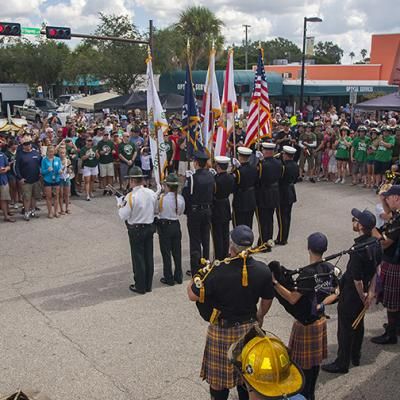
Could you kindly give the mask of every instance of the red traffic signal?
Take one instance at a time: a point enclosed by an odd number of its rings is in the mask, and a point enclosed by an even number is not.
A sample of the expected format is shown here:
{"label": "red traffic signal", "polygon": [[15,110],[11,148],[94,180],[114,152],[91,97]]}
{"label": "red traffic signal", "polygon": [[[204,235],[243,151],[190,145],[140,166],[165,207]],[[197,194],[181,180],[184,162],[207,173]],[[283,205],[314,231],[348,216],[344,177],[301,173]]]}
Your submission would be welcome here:
{"label": "red traffic signal", "polygon": [[3,36],[21,36],[21,25],[18,23],[12,23],[4,22],[0,22],[0,35]]}
{"label": "red traffic signal", "polygon": [[71,29],[67,27],[61,27],[47,26],[46,29],[46,37],[50,39],[58,39],[67,40],[71,39]]}

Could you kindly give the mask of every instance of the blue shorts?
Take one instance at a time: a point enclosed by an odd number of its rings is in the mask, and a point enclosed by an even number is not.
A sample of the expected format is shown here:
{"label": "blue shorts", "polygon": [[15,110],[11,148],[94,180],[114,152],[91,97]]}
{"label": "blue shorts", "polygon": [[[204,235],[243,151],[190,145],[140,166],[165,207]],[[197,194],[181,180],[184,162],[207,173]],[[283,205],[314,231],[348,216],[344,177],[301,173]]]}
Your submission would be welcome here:
{"label": "blue shorts", "polygon": [[44,181],[43,182],[45,187],[56,187],[60,186],[60,182],[50,182],[52,183]]}
{"label": "blue shorts", "polygon": [[60,186],[63,187],[67,187],[71,186],[71,182],[69,177],[68,179],[64,180],[61,179],[60,182]]}
{"label": "blue shorts", "polygon": [[375,160],[374,163],[374,174],[377,175],[384,175],[386,171],[391,169],[391,161],[387,162],[383,162]]}

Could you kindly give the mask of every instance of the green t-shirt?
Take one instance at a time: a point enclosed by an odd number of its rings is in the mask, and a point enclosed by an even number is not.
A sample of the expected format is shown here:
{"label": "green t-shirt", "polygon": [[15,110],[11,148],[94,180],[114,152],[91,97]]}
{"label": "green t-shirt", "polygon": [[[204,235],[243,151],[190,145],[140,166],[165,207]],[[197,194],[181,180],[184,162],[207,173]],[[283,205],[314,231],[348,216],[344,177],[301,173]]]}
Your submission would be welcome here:
{"label": "green t-shirt", "polygon": [[[105,141],[101,140],[98,144],[97,147],[97,151],[99,151],[99,155],[100,155],[99,159],[99,163],[104,164],[108,164],[113,162],[113,158],[112,151],[114,148],[114,143],[111,141]],[[106,152],[104,154],[100,154],[100,151]]]}
{"label": "green t-shirt", "polygon": [[169,161],[172,159],[173,151],[173,147],[172,140],[170,138],[166,138],[168,139],[164,140],[164,146],[168,162]]}
{"label": "green t-shirt", "polygon": [[351,143],[352,141],[353,140],[349,137],[346,137],[344,141],[343,138],[339,138],[336,150],[336,158],[343,159],[349,159],[350,155],[349,147],[347,147],[345,142]]}
{"label": "green t-shirt", "polygon": [[366,162],[367,160],[367,149],[370,141],[368,137],[360,138],[361,137],[357,137],[353,140],[352,145],[353,149],[354,147],[354,159],[358,162]]}
{"label": "green t-shirt", "polygon": [[85,146],[81,149],[80,154],[80,158],[81,158],[86,155],[90,157],[82,161],[82,166],[85,167],[95,168],[98,164],[98,160],[96,157],[95,147],[88,148]]}
{"label": "green t-shirt", "polygon": [[[375,159],[376,161],[385,162],[390,162],[392,158],[393,147],[391,148],[387,148],[382,145],[378,145],[375,155]],[[395,144],[395,137],[393,136],[390,136],[386,137],[382,137],[382,141],[386,142],[384,143],[389,143],[393,145]]]}
{"label": "green t-shirt", "polygon": [[118,150],[119,154],[129,161],[132,160],[133,157],[136,149],[134,144],[129,142],[127,143],[120,143],[118,147]]}

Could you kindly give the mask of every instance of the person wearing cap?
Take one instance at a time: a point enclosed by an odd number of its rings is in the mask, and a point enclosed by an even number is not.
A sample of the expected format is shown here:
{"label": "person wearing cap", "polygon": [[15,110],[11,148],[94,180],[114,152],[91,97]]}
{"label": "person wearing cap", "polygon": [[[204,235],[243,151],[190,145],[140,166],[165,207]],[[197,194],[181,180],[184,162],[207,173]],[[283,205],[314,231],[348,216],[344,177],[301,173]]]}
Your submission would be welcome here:
{"label": "person wearing cap", "polygon": [[275,210],[279,208],[279,181],[283,173],[283,166],[281,161],[274,157],[275,144],[268,142],[261,142],[263,158],[257,165],[258,173],[258,181],[256,193],[257,197],[257,211],[258,215],[260,236],[258,242],[259,245],[269,241],[273,238],[273,227],[274,223],[273,219]]}
{"label": "person wearing cap", "polygon": [[251,330],[244,335],[236,342],[231,345],[228,352],[228,358],[242,378],[248,392],[248,399],[251,400],[285,399],[290,400],[306,400],[304,396],[299,393],[304,385],[304,376],[301,370],[291,358],[286,347],[278,337],[269,332],[265,332],[255,325]]}
{"label": "person wearing cap", "polygon": [[279,207],[277,212],[279,231],[275,243],[279,245],[286,245],[288,240],[291,221],[291,216],[293,204],[297,201],[295,186],[300,173],[298,164],[294,160],[296,149],[290,146],[283,146],[283,173],[279,181]]}
{"label": "person wearing cap", "polygon": [[[292,358],[302,369],[305,377],[305,384],[301,393],[308,399],[315,400],[315,389],[321,363],[327,356],[327,327],[324,311],[325,307],[330,301],[326,292],[316,290],[317,282],[321,285],[330,278],[322,278],[333,271],[334,267],[331,263],[323,261],[323,255],[326,251],[328,246],[327,236],[320,232],[313,232],[307,239],[307,247],[309,255],[309,262],[313,265],[303,269],[300,273],[296,289],[289,289],[281,283],[273,273],[273,282],[276,296],[279,302],[289,311],[290,306],[296,320],[293,324],[288,347]],[[321,278],[314,278],[320,274]]]}
{"label": "person wearing cap", "polygon": [[93,144],[96,147],[101,140],[103,140],[105,130],[103,126],[98,126],[94,129]]}
{"label": "person wearing cap", "polygon": [[97,144],[96,151],[98,160],[98,164],[100,177],[100,188],[103,188],[103,195],[107,194],[111,195],[113,193],[109,190],[106,190],[107,185],[112,185],[114,178],[114,174],[113,153],[115,153],[113,141],[110,138],[110,131],[106,129],[103,132],[103,139]]}
{"label": "person wearing cap", "polygon": [[292,144],[292,140],[291,136],[290,127],[291,124],[289,120],[283,120],[279,123],[282,125],[282,130],[279,131],[276,136],[275,141],[278,148],[278,152],[282,150],[283,146]]}
{"label": "person wearing cap", "polygon": [[338,333],[337,331],[338,345],[337,356],[334,362],[322,366],[322,370],[332,373],[347,373],[351,362],[353,366],[360,366],[361,351],[364,334],[364,317],[355,329],[351,326],[363,309],[369,307],[375,295],[376,270],[382,259],[382,251],[381,246],[378,240],[372,237],[372,232],[376,224],[376,219],[374,214],[367,210],[361,211],[355,208],[351,210],[352,217],[353,231],[358,233],[359,237],[354,240],[354,246],[361,247],[359,250],[350,253],[350,257],[344,274],[340,282],[340,292],[338,306]]}
{"label": "person wearing cap", "polygon": [[366,177],[367,169],[367,150],[370,140],[366,135],[367,129],[364,125],[360,125],[357,130],[358,136],[353,139],[352,144],[351,150],[352,174],[352,186],[357,185],[360,181],[365,188],[367,185]]}
{"label": "person wearing cap", "polygon": [[391,216],[391,221],[388,222],[385,235],[377,235],[381,240],[383,251],[382,261],[379,272],[379,278],[382,287],[377,296],[378,301],[387,309],[387,315],[388,321],[384,334],[370,339],[373,343],[385,345],[386,344],[397,344],[397,339],[396,330],[400,323],[400,219],[399,215],[400,205],[400,185],[392,185],[388,190],[381,195],[384,212]]}
{"label": "person wearing cap", "polygon": [[[300,167],[302,178],[311,180],[309,181],[315,184],[314,174],[315,162],[315,158],[314,151],[317,146],[317,140],[315,135],[312,130],[314,126],[312,122],[308,122],[306,125],[306,130],[299,138],[298,144],[301,150],[300,157]],[[304,168],[307,161],[307,174]]]}
{"label": "person wearing cap", "polygon": [[8,174],[10,170],[10,166],[9,161],[6,155],[2,150],[1,141],[0,142],[0,207],[3,213],[4,221],[7,222],[15,222],[15,220],[10,214],[9,207],[9,203],[11,200],[9,184]]}
{"label": "person wearing cap", "polygon": [[392,159],[392,164],[399,162],[400,150],[400,125],[397,125],[394,130],[395,145],[393,146]]}
{"label": "person wearing cap", "polygon": [[[163,276],[160,280],[161,283],[172,286],[176,283],[181,284],[183,280],[182,269],[182,253],[181,244],[182,234],[179,220],[179,216],[183,214],[185,209],[185,202],[183,197],[178,193],[179,181],[178,176],[174,173],[169,174],[164,182],[165,193],[161,195],[159,200],[156,204],[156,213],[158,217],[156,225],[159,238],[160,249],[163,261]],[[174,273],[172,270],[171,255],[174,261],[175,267]]]}
{"label": "person wearing cap", "polygon": [[188,296],[191,301],[200,301],[201,296],[210,304],[216,317],[209,325],[200,376],[210,384],[211,399],[218,400],[224,400],[228,399],[230,389],[236,387],[239,395],[240,400],[249,398],[240,375],[229,361],[227,355],[229,347],[257,323],[262,325],[264,317],[271,307],[274,292],[272,284],[271,272],[263,262],[256,260],[244,251],[252,246],[254,239],[253,231],[247,226],[239,225],[232,230],[230,236],[230,255],[233,259],[213,268],[204,281],[202,289],[192,282],[188,285]]}
{"label": "person wearing cap", "polygon": [[382,134],[381,139],[378,143],[378,146],[375,155],[374,169],[375,179],[375,188],[378,188],[382,182],[383,177],[386,171],[391,169],[391,165],[393,148],[395,144],[395,138],[392,133],[389,127],[385,125],[382,128]]}
{"label": "person wearing cap", "polygon": [[190,259],[190,270],[185,273],[193,276],[199,267],[199,262],[201,258],[209,259],[210,255],[211,210],[215,188],[215,182],[213,174],[207,168],[208,155],[205,152],[199,151],[194,152],[194,160],[195,172],[188,171],[185,184],[182,190],[182,194],[185,200],[185,213],[187,216],[187,226],[189,235]]}
{"label": "person wearing cap", "polygon": [[344,124],[340,129],[340,134],[335,143],[338,174],[338,179],[334,182],[344,184],[347,171],[347,168],[350,157],[350,149],[352,144],[352,140],[350,136],[349,137],[350,129]]}
{"label": "person wearing cap", "polygon": [[129,141],[129,133],[125,132],[122,135],[122,142],[118,146],[118,154],[120,161],[120,172],[121,186],[125,186],[126,180],[124,177],[128,175],[128,171],[130,167],[134,164],[134,161],[137,155],[136,149],[134,144]]}
{"label": "person wearing cap", "polygon": [[130,290],[135,293],[142,294],[152,291],[152,285],[154,270],[153,243],[153,236],[155,232],[155,228],[154,224],[156,204],[159,192],[155,192],[143,186],[143,180],[144,176],[141,168],[133,165],[125,178],[129,179],[131,191],[124,197],[117,198],[117,202],[119,209],[119,217],[124,221],[127,226],[131,252],[131,256],[133,271],[134,283],[129,286]]}
{"label": "person wearing cap", "polygon": [[17,150],[16,157],[15,167],[17,178],[22,188],[22,192],[24,207],[24,220],[29,221],[30,217],[39,217],[35,210],[36,206],[36,201],[41,199],[41,195],[40,178],[41,158],[40,152],[33,148],[32,143],[32,137],[29,135],[24,135],[22,143],[22,150]]}
{"label": "person wearing cap", "polygon": [[98,158],[99,154],[96,152],[96,148],[93,144],[93,140],[89,135],[86,139],[85,145],[80,151],[80,157],[82,161],[83,173],[84,182],[86,195],[86,200],[90,201],[91,197],[93,197],[94,186],[94,182],[98,174]]}
{"label": "person wearing cap", "polygon": [[234,180],[232,175],[227,173],[227,171],[230,161],[229,157],[223,156],[215,156],[215,166],[216,170],[215,181],[215,190],[212,211],[212,216],[211,220],[212,224],[212,234],[214,246],[214,259],[222,260],[229,255],[229,225],[231,218],[231,209],[229,197],[232,192],[233,194]]}
{"label": "person wearing cap", "polygon": [[233,159],[234,168],[233,173],[235,185],[234,186],[232,208],[233,226],[246,225],[252,228],[253,218],[256,208],[256,197],[255,190],[258,180],[258,174],[256,166],[252,166],[249,161],[253,151],[249,148],[240,146],[237,149],[238,159]]}
{"label": "person wearing cap", "polygon": [[367,150],[367,188],[373,188],[375,180],[374,169],[375,156],[377,147],[380,140],[380,130],[374,126],[370,131],[370,141]]}

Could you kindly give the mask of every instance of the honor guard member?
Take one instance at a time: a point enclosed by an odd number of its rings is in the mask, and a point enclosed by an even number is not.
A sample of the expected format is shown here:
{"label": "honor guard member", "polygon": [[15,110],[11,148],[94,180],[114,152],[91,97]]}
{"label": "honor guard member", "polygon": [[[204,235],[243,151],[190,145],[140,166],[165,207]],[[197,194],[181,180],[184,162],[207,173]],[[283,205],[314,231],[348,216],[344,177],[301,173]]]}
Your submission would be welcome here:
{"label": "honor guard member", "polygon": [[155,214],[155,209],[158,193],[144,187],[143,182],[144,175],[140,167],[134,166],[130,169],[129,175],[124,177],[130,181],[131,190],[126,196],[117,198],[117,202],[119,207],[119,216],[125,222],[128,229],[128,233],[131,251],[131,255],[133,270],[134,284],[130,285],[129,289],[134,292],[140,294],[151,292],[154,269],[153,246],[153,237],[155,230],[154,222]]}
{"label": "honor guard member", "polygon": [[288,240],[291,220],[292,206],[297,201],[295,188],[295,184],[299,176],[299,168],[297,163],[293,159],[296,152],[296,149],[290,146],[283,146],[283,173],[281,178],[279,181],[279,197],[278,220],[279,229],[278,236],[275,243],[279,245],[286,245]]}
{"label": "honor guard member", "polygon": [[258,216],[260,227],[260,237],[258,243],[259,245],[273,238],[273,218],[275,210],[279,208],[279,180],[282,176],[283,170],[283,166],[281,161],[274,157],[275,143],[263,142],[262,145],[263,160],[259,162],[258,167],[259,182],[257,188],[257,204]]}
{"label": "honor guard member", "polygon": [[[157,230],[159,238],[160,249],[163,261],[163,276],[160,280],[161,283],[172,286],[176,283],[181,284],[183,280],[182,271],[182,257],[181,240],[182,236],[179,219],[179,216],[183,214],[185,209],[185,202],[183,197],[177,193],[179,184],[178,176],[174,173],[170,173],[164,182],[165,193],[160,196],[156,209],[158,215],[157,224]],[[175,267],[174,274],[172,271],[171,255],[174,261]]]}
{"label": "honor guard member", "polygon": [[233,192],[234,182],[234,177],[230,174],[227,173],[230,160],[227,156],[215,156],[216,170],[217,174],[215,176],[215,190],[212,211],[212,233],[215,253],[214,258],[220,260],[222,260],[229,255],[229,225],[231,218],[231,208],[229,198],[230,194]]}
{"label": "honor guard member", "polygon": [[266,400],[270,399],[277,400],[283,399],[290,400],[307,400],[304,396],[299,394],[304,384],[304,379],[302,371],[290,357],[287,349],[281,340],[276,336],[269,332],[265,332],[256,325],[251,330],[244,335],[240,340],[231,346],[228,352],[228,357],[230,361],[235,367],[242,377],[248,391],[248,400]]}
{"label": "honor guard member", "polygon": [[337,334],[338,342],[337,359],[332,363],[323,365],[322,369],[327,372],[334,373],[347,373],[351,362],[355,366],[360,366],[361,350],[364,334],[364,317],[355,329],[353,329],[353,324],[365,307],[369,307],[375,295],[375,290],[376,270],[381,261],[382,252],[380,244],[378,240],[371,237],[372,230],[375,228],[376,220],[374,214],[367,210],[361,211],[354,208],[351,212],[352,215],[353,231],[359,233],[359,237],[355,241],[354,246],[358,247],[364,244],[368,247],[351,253],[345,272],[340,281],[340,293],[338,305],[338,330]]}
{"label": "honor guard member", "polygon": [[288,120],[284,120],[280,122],[283,129],[279,131],[276,137],[276,144],[278,147],[278,151],[282,151],[283,147],[283,146],[287,145],[291,146],[292,142],[290,127],[290,121]]}
{"label": "honor guard member", "polygon": [[400,185],[393,185],[391,188],[382,194],[383,198],[382,203],[385,213],[392,215],[392,219],[388,223],[384,238],[381,242],[383,250],[382,262],[380,266],[379,278],[382,286],[381,291],[378,295],[378,299],[387,310],[387,314],[388,322],[385,331],[382,335],[372,338],[371,341],[376,344],[397,344],[397,339],[396,330],[400,323],[400,214]]}
{"label": "honor guard member", "polygon": [[[238,256],[253,245],[254,237],[252,230],[248,226],[240,225],[231,231],[230,255],[236,258],[229,262],[216,266],[204,280],[201,290],[192,281],[188,287],[188,296],[191,301],[199,301],[202,292],[206,301],[210,302],[211,306],[218,311],[218,317],[215,322],[209,325],[200,376],[210,384],[211,400],[228,400],[230,388],[237,387],[240,400],[248,399],[248,394],[241,377],[229,360],[227,355],[229,347],[235,342],[258,322],[262,325],[264,317],[271,305],[274,294],[271,272],[263,262],[257,261],[250,256],[246,257]],[[261,297],[261,301],[257,311],[257,305]]]}
{"label": "honor guard member", "polygon": [[250,166],[249,159],[252,154],[252,150],[246,147],[238,147],[237,151],[239,160],[235,159],[232,162],[235,168],[233,172],[235,185],[234,184],[233,201],[232,205],[233,211],[233,226],[246,225],[252,228],[254,213],[256,209],[256,198],[255,189],[258,179],[258,174],[256,166]]}
{"label": "honor guard member", "polygon": [[186,272],[187,275],[193,275],[199,267],[199,262],[201,257],[209,260],[210,244],[211,215],[215,186],[214,175],[208,170],[207,163],[208,157],[206,153],[198,151],[194,153],[194,162],[195,172],[187,171],[187,178],[182,193],[185,200],[185,213],[187,216],[187,224],[189,236],[190,254],[190,265],[191,271]]}

